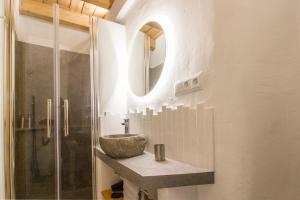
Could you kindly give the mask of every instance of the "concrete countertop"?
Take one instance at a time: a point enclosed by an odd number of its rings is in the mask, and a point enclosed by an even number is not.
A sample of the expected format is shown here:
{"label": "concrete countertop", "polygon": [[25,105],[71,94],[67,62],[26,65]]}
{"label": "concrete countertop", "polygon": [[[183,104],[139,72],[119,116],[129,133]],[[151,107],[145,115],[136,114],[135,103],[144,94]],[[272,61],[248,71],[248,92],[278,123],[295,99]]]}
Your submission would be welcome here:
{"label": "concrete countertop", "polygon": [[96,156],[113,169],[122,177],[134,183],[149,194],[152,199],[157,199],[157,189],[161,188],[165,188],[185,186],[199,185],[206,184],[214,184],[214,172],[212,171],[196,167],[177,161],[169,159],[166,159],[166,161],[160,162],[155,161],[154,155],[150,153],[146,152],[142,155],[130,158],[124,159],[114,159],[108,156],[102,151],[100,147],[95,147],[94,150]]}

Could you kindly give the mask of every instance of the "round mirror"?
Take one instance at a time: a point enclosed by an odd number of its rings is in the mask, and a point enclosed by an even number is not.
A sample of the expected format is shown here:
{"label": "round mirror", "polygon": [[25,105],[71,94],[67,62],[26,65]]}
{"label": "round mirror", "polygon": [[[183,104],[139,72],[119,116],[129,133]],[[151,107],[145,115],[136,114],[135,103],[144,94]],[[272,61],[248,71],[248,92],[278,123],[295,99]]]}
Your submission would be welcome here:
{"label": "round mirror", "polygon": [[129,82],[131,89],[135,95],[140,96],[145,96],[154,88],[158,81],[162,72],[164,65],[166,54],[166,40],[164,32],[162,28],[158,23],[154,22],[148,22],[138,31],[135,37],[132,42],[129,60]]}

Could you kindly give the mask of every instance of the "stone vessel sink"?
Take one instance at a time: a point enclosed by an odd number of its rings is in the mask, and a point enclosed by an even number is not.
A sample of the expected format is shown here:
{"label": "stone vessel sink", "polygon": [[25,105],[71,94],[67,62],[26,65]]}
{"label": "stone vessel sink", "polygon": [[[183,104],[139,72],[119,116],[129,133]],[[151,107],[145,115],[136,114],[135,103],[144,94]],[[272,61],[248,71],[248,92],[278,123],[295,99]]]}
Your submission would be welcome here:
{"label": "stone vessel sink", "polygon": [[128,158],[136,156],[143,154],[146,144],[146,140],[145,136],[141,135],[129,134],[120,134],[118,135],[113,135],[101,136],[99,139],[102,150],[109,156],[113,158]]}

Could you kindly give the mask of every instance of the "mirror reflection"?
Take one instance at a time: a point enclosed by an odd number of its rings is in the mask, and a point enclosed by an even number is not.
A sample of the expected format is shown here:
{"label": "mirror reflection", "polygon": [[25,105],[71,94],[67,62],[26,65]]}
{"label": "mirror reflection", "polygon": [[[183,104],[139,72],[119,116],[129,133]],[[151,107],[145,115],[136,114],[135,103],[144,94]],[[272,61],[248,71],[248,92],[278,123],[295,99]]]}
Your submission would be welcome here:
{"label": "mirror reflection", "polygon": [[161,75],[164,65],[166,54],[166,40],[164,32],[161,26],[156,22],[147,22],[138,32],[133,40],[131,48],[131,54],[129,60],[129,82],[132,90],[135,95],[140,96],[144,96],[150,92],[154,88],[158,81]]}

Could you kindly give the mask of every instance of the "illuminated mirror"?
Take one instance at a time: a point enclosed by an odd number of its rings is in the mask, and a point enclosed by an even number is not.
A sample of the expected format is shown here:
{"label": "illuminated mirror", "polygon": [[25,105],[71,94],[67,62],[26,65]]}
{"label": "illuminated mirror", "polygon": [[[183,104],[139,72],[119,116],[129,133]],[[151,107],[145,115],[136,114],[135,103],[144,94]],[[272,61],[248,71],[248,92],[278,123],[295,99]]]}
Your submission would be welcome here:
{"label": "illuminated mirror", "polygon": [[131,44],[131,52],[129,60],[129,83],[132,91],[135,95],[140,96],[145,96],[154,88],[158,81],[161,75],[164,65],[166,54],[166,40],[164,32],[161,26],[156,22],[149,22],[142,26],[135,36]]}

